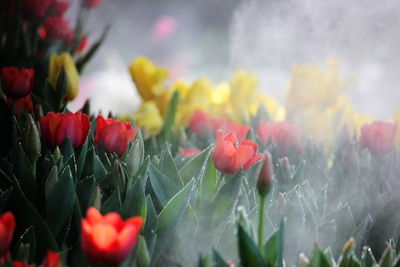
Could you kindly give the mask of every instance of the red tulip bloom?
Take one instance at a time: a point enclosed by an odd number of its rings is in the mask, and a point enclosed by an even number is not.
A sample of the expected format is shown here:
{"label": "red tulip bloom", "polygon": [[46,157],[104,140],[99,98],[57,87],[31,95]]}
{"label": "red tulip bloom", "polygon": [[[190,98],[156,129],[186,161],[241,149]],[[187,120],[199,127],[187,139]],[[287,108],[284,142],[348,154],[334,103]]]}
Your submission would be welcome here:
{"label": "red tulip bloom", "polygon": [[80,112],[73,113],[69,112],[65,114],[50,112],[45,116],[40,116],[40,122],[41,132],[44,140],[51,148],[55,148],[58,145],[62,144],[67,137],[70,141],[74,148],[78,148],[82,146],[86,139],[90,128],[90,122],[87,115]]}
{"label": "red tulip bloom", "polygon": [[82,0],[83,5],[88,8],[94,8],[98,6],[99,4],[100,6],[101,0]]}
{"label": "red tulip bloom", "polygon": [[42,267],[61,267],[63,266],[60,255],[57,253],[52,251],[48,251],[45,259],[42,265]]}
{"label": "red tulip bloom", "polygon": [[207,133],[211,133],[215,136],[220,129],[225,133],[234,132],[239,140],[241,141],[245,139],[249,130],[249,127],[245,125],[233,123],[224,118],[220,117],[213,117],[204,112],[200,110],[196,110],[193,114],[191,119],[189,123],[189,129],[193,132],[197,134],[201,137],[206,137]]}
{"label": "red tulip bloom", "polygon": [[24,262],[20,261],[14,261],[12,266],[15,267],[33,267],[33,265],[25,264]]}
{"label": "red tulip bloom", "polygon": [[262,154],[257,154],[258,146],[254,141],[250,140],[246,140],[242,141],[239,145],[237,145],[238,141],[236,135],[232,132],[224,135],[222,131],[218,131],[216,139],[216,144],[215,149],[213,153],[213,158],[216,168],[222,172],[227,173],[233,174],[237,172],[242,167],[245,171],[252,166],[265,156]]}
{"label": "red tulip bloom", "polygon": [[7,104],[11,110],[13,107],[15,101],[16,104],[16,110],[15,110],[18,117],[21,113],[33,113],[34,109],[34,105],[33,103],[31,94],[28,95],[22,98],[16,100],[12,98],[7,98]]}
{"label": "red tulip bloom", "polygon": [[16,225],[14,216],[11,212],[7,212],[0,216],[0,257],[1,257],[7,253],[11,244],[14,232]]}
{"label": "red tulip bloom", "polygon": [[394,146],[394,141],[396,133],[396,125],[380,121],[376,121],[370,124],[362,126],[361,131],[360,145],[364,148],[367,148],[371,154],[383,154],[389,152]]}
{"label": "red tulip bloom", "polygon": [[122,156],[128,147],[129,141],[133,141],[137,132],[132,128],[130,124],[125,122],[121,122],[110,118],[105,120],[101,115],[99,115],[96,122],[96,129],[95,140],[98,145],[101,142],[104,149],[107,153],[111,153],[115,152],[118,156]]}
{"label": "red tulip bloom", "polygon": [[21,69],[14,67],[4,67],[1,71],[1,79],[2,89],[4,93],[8,96],[16,99],[24,97],[28,95],[32,90],[35,73],[34,69],[22,68]]}
{"label": "red tulip bloom", "polygon": [[187,158],[199,155],[202,152],[199,149],[195,148],[187,148],[185,149],[181,149],[179,153],[185,158]]}
{"label": "red tulip bloom", "polygon": [[137,242],[137,237],[141,230],[143,223],[143,219],[140,217],[133,217],[125,221],[122,220],[119,214],[112,212],[104,216],[103,216],[94,208],[92,207],[88,209],[86,218],[82,220],[82,230],[81,243],[84,254],[93,262],[97,264],[118,264],[127,258],[136,244]]}
{"label": "red tulip bloom", "polygon": [[22,0],[22,12],[25,18],[30,19],[38,19],[44,16],[48,10],[53,0]]}
{"label": "red tulip bloom", "polygon": [[259,120],[259,127],[257,133],[266,145],[270,137],[277,146],[278,151],[281,156],[287,156],[291,148],[294,148],[297,153],[302,153],[302,149],[300,132],[297,126],[284,121],[276,123],[269,123]]}
{"label": "red tulip bloom", "polygon": [[49,18],[44,22],[43,26],[46,33],[46,35],[45,33],[46,38],[57,39],[63,39],[68,37],[70,31],[69,24],[69,20],[65,18],[57,16],[53,16]]}

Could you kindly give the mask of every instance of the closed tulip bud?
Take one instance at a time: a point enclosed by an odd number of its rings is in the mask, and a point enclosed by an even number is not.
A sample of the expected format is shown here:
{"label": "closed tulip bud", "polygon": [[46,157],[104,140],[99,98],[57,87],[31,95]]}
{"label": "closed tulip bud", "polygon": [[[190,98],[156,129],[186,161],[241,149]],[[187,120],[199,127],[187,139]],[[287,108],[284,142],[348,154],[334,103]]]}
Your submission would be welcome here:
{"label": "closed tulip bud", "polygon": [[135,175],[136,173],[139,169],[143,161],[144,157],[144,152],[143,139],[142,139],[140,131],[137,131],[135,140],[134,141],[131,145],[130,149],[128,153],[125,161],[126,163],[126,167],[128,175],[131,176]]}
{"label": "closed tulip bud", "polygon": [[394,145],[397,127],[395,124],[378,121],[374,121],[373,123],[365,125],[361,127],[361,136],[359,141],[362,148],[367,148],[370,152],[370,153],[375,155],[379,155],[387,153],[393,149]]}
{"label": "closed tulip bud", "polygon": [[127,178],[124,170],[121,164],[118,160],[115,160],[113,166],[112,171],[112,175],[115,182],[119,186],[121,190],[125,190],[127,181]]}
{"label": "closed tulip bud", "polygon": [[58,174],[58,170],[57,166],[53,166],[46,180],[45,187],[45,194],[46,198],[48,198],[59,179]]}
{"label": "closed tulip bud", "polygon": [[61,160],[62,155],[60,150],[58,146],[57,146],[54,151],[53,155],[55,160],[58,161],[60,158]]}
{"label": "closed tulip bud", "polygon": [[102,209],[101,208],[101,201],[102,195],[101,190],[99,186],[96,186],[95,190],[89,201],[89,202],[88,206],[96,208],[98,210]]}
{"label": "closed tulip bud", "polygon": [[17,253],[17,257],[15,258],[21,259],[25,262],[27,262],[29,260],[30,248],[30,244],[27,244],[21,243],[18,248]]}
{"label": "closed tulip bud", "polygon": [[290,167],[289,159],[286,157],[282,157],[284,158],[279,159],[279,165],[280,165],[283,177],[286,180],[284,181],[289,181],[292,177],[292,175]]}
{"label": "closed tulip bud", "polygon": [[265,155],[265,159],[263,163],[262,167],[257,183],[257,188],[260,195],[264,197],[268,194],[270,190],[272,185],[273,175],[273,165],[271,155],[270,153],[266,152]]}
{"label": "closed tulip bud", "polygon": [[307,267],[309,264],[309,260],[305,255],[304,253],[300,253],[299,255],[298,266],[301,267]]}
{"label": "closed tulip bud", "polygon": [[30,114],[28,114],[27,119],[27,126],[23,132],[22,135],[22,145],[31,162],[35,164],[40,154],[41,149],[41,145],[39,133],[37,126],[35,122]]}

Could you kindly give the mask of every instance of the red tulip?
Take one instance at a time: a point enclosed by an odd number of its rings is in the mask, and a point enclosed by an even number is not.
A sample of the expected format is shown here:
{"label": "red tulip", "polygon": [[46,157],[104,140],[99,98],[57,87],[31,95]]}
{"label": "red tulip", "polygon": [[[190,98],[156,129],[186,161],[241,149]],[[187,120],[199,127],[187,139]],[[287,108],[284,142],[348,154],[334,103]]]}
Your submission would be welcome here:
{"label": "red tulip", "polygon": [[21,261],[14,261],[12,266],[15,267],[33,267],[33,265],[30,265],[25,263]]}
{"label": "red tulip", "polygon": [[48,10],[53,0],[22,0],[22,12],[25,18],[30,19],[38,19],[44,16]]}
{"label": "red tulip", "polygon": [[80,112],[74,113],[69,112],[65,114],[50,112],[45,116],[41,116],[40,119],[41,132],[44,140],[51,148],[55,148],[57,145],[61,145],[67,137],[70,141],[74,148],[78,148],[82,146],[86,139],[90,128],[90,122],[87,115]]}
{"label": "red tulip", "polygon": [[204,112],[200,110],[196,110],[193,114],[188,126],[191,131],[197,134],[201,137],[207,136],[207,133],[211,133],[215,136],[220,129],[225,133],[234,132],[239,140],[241,141],[245,139],[249,130],[249,127],[245,125],[233,123],[224,118],[220,117],[213,117]]}
{"label": "red tulip", "polygon": [[34,69],[21,68],[21,69],[14,67],[4,67],[1,71],[1,87],[3,91],[6,95],[15,99],[21,98],[27,96],[32,90],[35,73]]}
{"label": "red tulip", "polygon": [[237,172],[242,167],[245,171],[252,166],[257,162],[265,156],[262,154],[256,154],[258,149],[257,145],[254,141],[250,140],[243,140],[238,147],[237,143],[237,139],[236,134],[232,132],[224,135],[222,131],[218,131],[217,133],[215,149],[213,153],[213,158],[216,168],[222,172],[227,173],[233,174]]}
{"label": "red tulip", "polygon": [[82,230],[81,243],[84,254],[93,262],[97,264],[117,264],[126,259],[129,255],[137,242],[137,237],[141,230],[143,223],[143,219],[140,217],[133,217],[125,221],[122,220],[119,214],[112,212],[104,216],[103,216],[94,208],[92,207],[88,209],[86,218],[82,220]]}
{"label": "red tulip", "polygon": [[181,149],[179,153],[185,158],[187,158],[199,155],[202,152],[199,149],[195,148],[187,148],[185,149]]}
{"label": "red tulip", "polygon": [[34,105],[33,103],[31,94],[27,95],[27,96],[16,100],[11,98],[7,98],[7,105],[12,109],[15,101],[16,110],[15,111],[18,117],[21,113],[32,113],[34,110]]}
{"label": "red tulip", "polygon": [[111,153],[115,152],[119,156],[121,157],[127,149],[129,141],[133,141],[137,132],[132,128],[130,124],[125,122],[121,122],[113,119],[105,119],[100,115],[99,115],[96,122],[96,129],[95,140],[98,145],[101,142],[104,149],[107,153]]}
{"label": "red tulip", "polygon": [[5,255],[8,251],[11,244],[14,232],[16,225],[14,216],[11,212],[7,212],[0,216],[0,256],[1,256]]}
{"label": "red tulip", "polygon": [[60,255],[57,253],[52,251],[48,251],[45,259],[42,265],[42,267],[61,267],[63,266]]}
{"label": "red tulip", "polygon": [[271,138],[277,146],[278,151],[281,156],[287,156],[291,148],[294,148],[297,153],[302,153],[301,137],[299,130],[297,126],[284,121],[276,123],[269,123],[259,120],[259,127],[257,133],[265,144],[268,142],[269,138]]}
{"label": "red tulip", "polygon": [[396,125],[380,121],[376,121],[372,123],[362,126],[361,131],[360,145],[364,148],[367,148],[371,154],[383,154],[388,152],[394,147],[394,143],[396,132]]}
{"label": "red tulip", "polygon": [[82,0],[83,5],[88,8],[94,8],[98,6],[99,4],[100,6],[101,0]]}
{"label": "red tulip", "polygon": [[270,190],[272,185],[273,167],[273,163],[272,159],[271,154],[267,152],[265,155],[265,159],[261,169],[257,183],[257,189],[260,195],[263,196],[267,195]]}
{"label": "red tulip", "polygon": [[70,31],[69,24],[69,20],[65,18],[57,16],[53,16],[49,18],[44,22],[43,26],[46,33],[46,35],[45,33],[46,38],[57,39],[63,39],[67,38]]}

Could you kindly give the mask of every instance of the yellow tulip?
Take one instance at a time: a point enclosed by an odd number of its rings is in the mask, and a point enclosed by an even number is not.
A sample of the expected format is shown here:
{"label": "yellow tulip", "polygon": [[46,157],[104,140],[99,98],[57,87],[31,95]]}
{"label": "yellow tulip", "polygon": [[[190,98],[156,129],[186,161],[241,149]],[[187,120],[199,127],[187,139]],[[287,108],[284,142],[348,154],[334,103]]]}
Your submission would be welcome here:
{"label": "yellow tulip", "polygon": [[139,57],[130,64],[129,71],[139,93],[143,101],[149,101],[166,94],[166,91],[164,83],[167,78],[168,78],[169,74],[167,70],[163,68],[155,66],[148,58],[144,57]]}
{"label": "yellow tulip", "polygon": [[69,101],[74,99],[77,95],[79,90],[79,75],[75,65],[75,63],[70,54],[68,53],[57,54],[53,53],[50,58],[49,73],[49,77],[48,77],[50,84],[54,87],[56,87],[59,76],[63,68],[64,68],[66,75],[68,79],[68,86],[66,95],[65,100]]}
{"label": "yellow tulip", "polygon": [[161,130],[164,122],[162,117],[159,112],[158,108],[155,102],[153,101],[143,102],[142,104],[138,110],[134,113],[133,117],[135,120],[137,126],[145,129],[146,133],[150,135],[154,135],[158,134]]}

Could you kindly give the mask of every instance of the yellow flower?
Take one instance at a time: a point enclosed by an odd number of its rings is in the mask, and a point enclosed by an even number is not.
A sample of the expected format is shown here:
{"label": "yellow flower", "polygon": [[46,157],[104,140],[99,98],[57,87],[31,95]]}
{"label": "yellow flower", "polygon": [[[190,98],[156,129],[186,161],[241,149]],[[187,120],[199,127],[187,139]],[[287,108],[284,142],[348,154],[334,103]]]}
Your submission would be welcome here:
{"label": "yellow flower", "polygon": [[139,93],[143,101],[147,101],[152,100],[158,97],[165,95],[166,92],[164,83],[169,75],[168,71],[166,69],[154,66],[154,65],[148,58],[144,57],[140,57],[133,61],[129,68],[129,71]]}
{"label": "yellow flower", "polygon": [[251,106],[251,115],[256,115],[258,111],[258,109],[260,105],[264,107],[270,117],[269,119],[276,122],[281,121],[285,119],[285,113],[286,115],[285,107],[279,104],[275,99],[270,96],[266,94],[259,94],[255,100],[255,104]]}
{"label": "yellow flower", "polygon": [[53,53],[50,58],[49,73],[49,77],[48,77],[50,84],[54,87],[56,87],[59,76],[63,68],[64,68],[66,75],[68,79],[68,86],[66,95],[65,100],[69,101],[74,99],[77,95],[79,90],[79,75],[75,65],[75,63],[70,54],[68,53],[57,54]]}
{"label": "yellow flower", "polygon": [[400,149],[400,110],[398,110],[395,114],[395,123],[397,127],[396,132],[395,142],[398,149]]}
{"label": "yellow flower", "polygon": [[145,129],[146,133],[150,135],[154,135],[158,134],[161,130],[163,126],[163,119],[160,114],[156,104],[154,101],[143,102],[142,104],[138,110],[134,113],[133,117],[135,120],[137,126]]}

